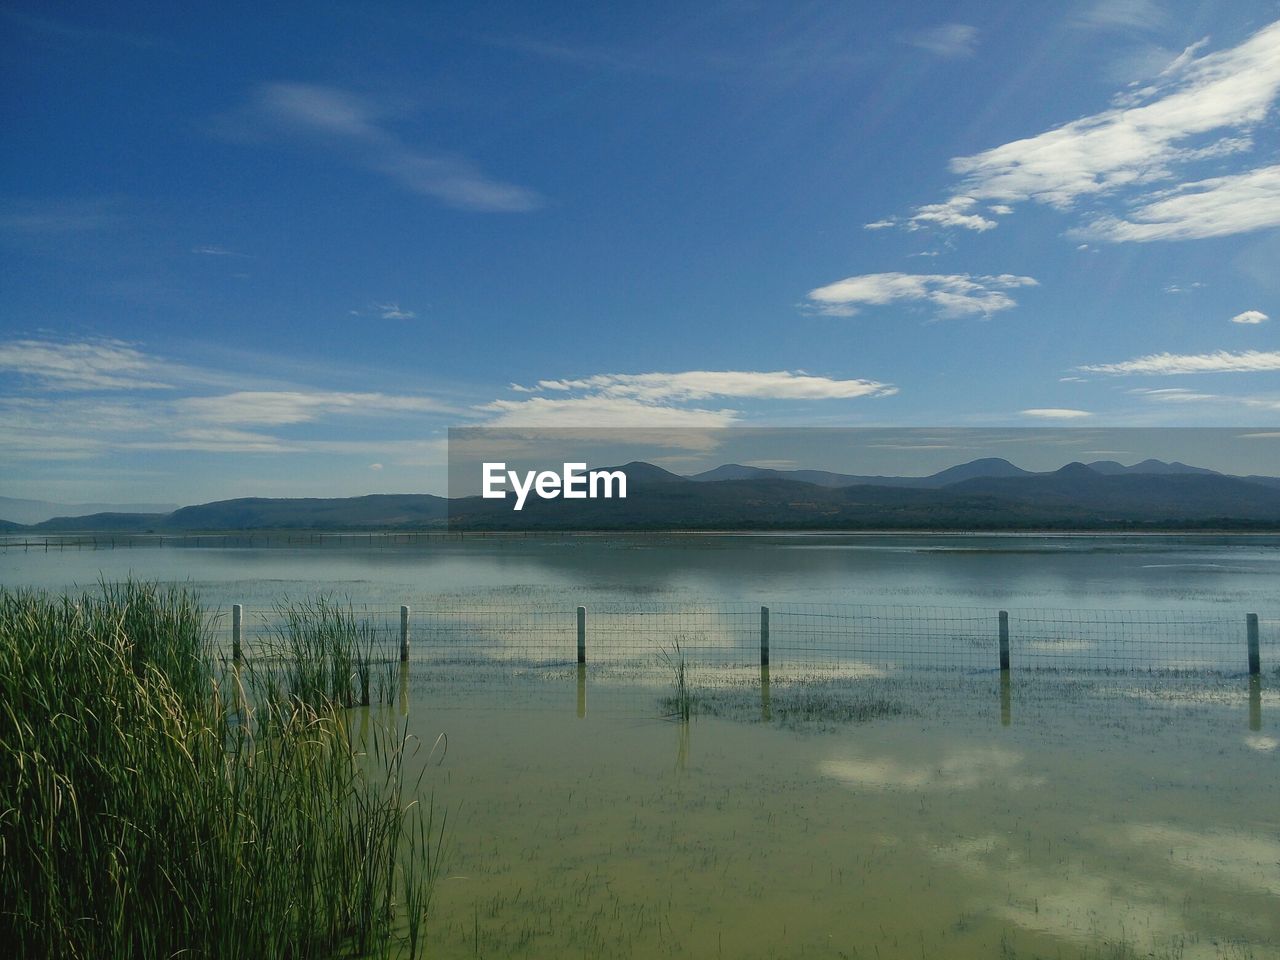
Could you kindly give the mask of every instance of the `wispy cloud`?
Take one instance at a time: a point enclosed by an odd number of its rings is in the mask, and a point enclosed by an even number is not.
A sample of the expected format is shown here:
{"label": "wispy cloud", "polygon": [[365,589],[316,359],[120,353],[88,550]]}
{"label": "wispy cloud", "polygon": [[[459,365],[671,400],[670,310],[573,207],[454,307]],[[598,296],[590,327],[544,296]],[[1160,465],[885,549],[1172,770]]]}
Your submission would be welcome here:
{"label": "wispy cloud", "polygon": [[941,203],[924,205],[916,208],[910,217],[903,218],[891,217],[863,225],[865,229],[876,230],[900,225],[908,230],[918,230],[926,227],[959,228],[980,232],[996,228],[998,224],[990,215],[1006,215],[1012,212],[1012,208],[1003,204],[988,205],[983,212],[975,197],[959,195]]}
{"label": "wispy cloud", "polygon": [[452,408],[433,398],[416,396],[372,393],[297,390],[293,391],[239,391],[222,395],[184,398],[176,402],[175,407],[179,412],[199,421],[226,424],[283,425],[311,422],[326,416],[338,414],[363,416],[452,412]]}
{"label": "wispy cloud", "polygon": [[584,397],[552,398],[537,396],[520,400],[496,400],[478,409],[494,415],[489,425],[507,427],[563,427],[586,428],[612,427],[699,428],[718,428],[731,425],[739,419],[737,411],[726,409],[687,408],[652,404],[630,398],[593,395]]}
{"label": "wispy cloud", "polygon": [[16,340],[0,343],[0,370],[17,374],[46,389],[63,390],[133,390],[170,389],[172,384],[156,378],[163,373],[163,365],[128,344],[113,340],[65,343],[33,340]]}
{"label": "wispy cloud", "polygon": [[738,421],[742,413],[736,409],[697,407],[688,404],[714,399],[766,401],[822,400],[883,397],[897,393],[893,385],[865,379],[838,379],[792,371],[687,371],[670,373],[604,374],[581,378],[543,380],[531,387],[512,384],[513,393],[534,395],[516,399],[499,399],[478,409],[496,415],[494,426],[630,426],[723,427]]}
{"label": "wispy cloud", "polygon": [[1267,321],[1270,318],[1266,314],[1258,310],[1246,310],[1232,317],[1231,322],[1244,325],[1257,325]]}
{"label": "wispy cloud", "polygon": [[1087,372],[1121,375],[1141,374],[1146,375],[1167,375],[1199,373],[1256,372],[1280,370],[1280,351],[1260,351],[1254,350],[1235,352],[1221,350],[1211,353],[1192,355],[1164,353],[1154,354],[1122,362],[1087,365],[1077,368]]}
{"label": "wispy cloud", "polygon": [[1153,403],[1195,406],[1221,410],[1231,408],[1242,408],[1248,411],[1263,411],[1270,414],[1280,411],[1280,396],[1263,394],[1243,395],[1217,394],[1195,391],[1184,388],[1172,388],[1150,389],[1136,388],[1128,392]]}
{"label": "wispy cloud", "polygon": [[[120,451],[177,451],[231,454],[278,454],[323,453],[358,456],[362,465],[372,458],[392,457],[397,464],[436,456],[435,441],[423,439],[443,429],[445,420],[476,419],[476,412],[433,396],[328,390],[300,384],[268,389],[279,381],[175,362],[119,341],[14,340],[0,343],[0,380],[5,388],[0,394],[0,447],[8,458],[32,462],[101,461]],[[245,384],[262,384],[261,388],[227,388]],[[7,382],[10,374],[19,378],[16,385]]]}
{"label": "wispy cloud", "polygon": [[417,318],[414,311],[402,309],[398,303],[384,303],[376,305],[378,311],[381,319],[392,320],[404,320]]}
{"label": "wispy cloud", "polygon": [[1161,388],[1157,389],[1145,388],[1136,388],[1128,392],[1134,395],[1150,400],[1168,403],[1188,403],[1210,401],[1215,401],[1221,399],[1218,395],[1194,391],[1184,388]]}
{"label": "wispy cloud", "polygon": [[1077,26],[1099,29],[1136,29],[1145,30],[1154,29],[1166,23],[1167,16],[1161,5],[1153,0],[1101,0],[1078,14],[1073,21]]}
{"label": "wispy cloud", "polygon": [[912,45],[939,56],[947,58],[958,58],[972,56],[976,49],[978,32],[976,27],[970,25],[957,23],[948,23],[929,28],[914,35],[907,41]]}
{"label": "wispy cloud", "polygon": [[835,316],[853,316],[866,306],[883,306],[895,303],[922,303],[934,308],[937,316],[945,318],[985,316],[1015,307],[1018,303],[1005,291],[1039,285],[1035,278],[1012,275],[924,275],[893,272],[855,276],[810,291],[806,298],[823,314]]}
{"label": "wispy cloud", "polygon": [[241,139],[298,140],[325,147],[349,163],[387,177],[409,191],[432,198],[458,209],[494,212],[527,212],[541,207],[544,201],[535,191],[487,176],[465,158],[426,148],[410,146],[386,124],[393,111],[386,105],[335,87],[296,83],[273,83],[258,88],[248,106],[221,119],[216,127],[224,134]]}
{"label": "wispy cloud", "polygon": [[[974,211],[975,204],[1041,203],[1065,212],[1085,201],[1096,203],[1112,197],[1129,209],[1123,212],[1093,211],[1079,232],[1114,241],[1173,240],[1225,235],[1272,226],[1279,222],[1280,190],[1277,167],[1265,166],[1207,179],[1188,176],[1190,167],[1252,152],[1254,130],[1265,120],[1280,91],[1280,21],[1263,28],[1235,47],[1200,56],[1198,43],[1179,56],[1151,84],[1120,94],[1110,109],[977,154],[951,160],[951,168],[961,179],[951,200],[917,208],[910,217],[878,222],[917,226],[928,223],[974,230],[989,230],[995,223]],[[1131,4],[1112,14],[1129,19],[1144,17],[1145,5]],[[1154,189],[1169,180],[1174,186]]]}
{"label": "wispy cloud", "polygon": [[1082,419],[1092,416],[1091,412],[1078,409],[1066,408],[1030,408],[1020,411],[1021,415],[1035,419],[1064,420]]}
{"label": "wispy cloud", "polygon": [[0,232],[19,235],[56,237],[66,234],[85,233],[101,229],[118,220],[120,202],[111,198],[77,199],[11,199],[0,201]]}
{"label": "wispy cloud", "polygon": [[191,252],[197,255],[219,257],[247,258],[246,254],[237,252],[216,244],[205,244],[194,247]]}
{"label": "wispy cloud", "polygon": [[761,372],[739,371],[689,371],[675,373],[607,374],[578,379],[540,380],[536,389],[546,391],[585,390],[609,396],[634,398],[650,402],[700,400],[717,397],[765,399],[830,399],[888,395],[897,392],[895,388],[879,382],[861,379],[836,379],[789,371]]}
{"label": "wispy cloud", "polygon": [[1181,185],[1150,201],[1137,206],[1124,217],[1105,215],[1074,231],[1072,235],[1118,242],[1199,239],[1237,234],[1280,225],[1280,164],[1250,171]]}
{"label": "wispy cloud", "polygon": [[417,315],[415,311],[403,308],[399,302],[389,301],[374,303],[363,309],[350,309],[349,315],[355,317],[372,317],[385,320],[407,320],[416,319]]}
{"label": "wispy cloud", "polygon": [[43,36],[61,41],[87,45],[108,44],[119,44],[141,49],[155,48],[162,45],[162,41],[153,36],[126,31],[93,27],[58,19],[34,16],[10,9],[0,8],[0,17]]}

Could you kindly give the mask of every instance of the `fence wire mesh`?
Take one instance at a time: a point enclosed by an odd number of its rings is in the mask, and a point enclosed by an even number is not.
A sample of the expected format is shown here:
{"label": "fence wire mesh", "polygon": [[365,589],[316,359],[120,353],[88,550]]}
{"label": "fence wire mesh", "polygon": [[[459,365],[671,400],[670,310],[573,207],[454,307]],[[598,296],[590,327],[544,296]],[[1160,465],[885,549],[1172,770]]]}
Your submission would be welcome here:
{"label": "fence wire mesh", "polygon": [[[770,606],[765,616],[758,604],[712,602],[613,602],[597,604],[585,609],[585,662],[618,675],[665,671],[667,662],[678,658],[709,676],[731,677],[760,668],[766,618],[768,660],[774,679],[813,675],[857,678],[923,671],[988,671],[1000,668],[999,609],[988,608],[786,603]],[[1008,653],[1012,671],[1196,673],[1243,674],[1248,664],[1246,614],[1238,611],[1008,609]],[[410,604],[409,653],[411,663],[513,671],[576,665],[578,645],[577,609],[534,603],[501,607],[427,598]],[[397,659],[401,640],[400,606],[350,605],[353,616],[370,626],[375,658]],[[245,657],[273,655],[285,619],[282,610],[245,610],[241,643]],[[1259,649],[1264,672],[1275,669],[1280,659],[1280,613],[1259,614]],[[212,630],[217,653],[230,653],[231,617],[223,611]]]}

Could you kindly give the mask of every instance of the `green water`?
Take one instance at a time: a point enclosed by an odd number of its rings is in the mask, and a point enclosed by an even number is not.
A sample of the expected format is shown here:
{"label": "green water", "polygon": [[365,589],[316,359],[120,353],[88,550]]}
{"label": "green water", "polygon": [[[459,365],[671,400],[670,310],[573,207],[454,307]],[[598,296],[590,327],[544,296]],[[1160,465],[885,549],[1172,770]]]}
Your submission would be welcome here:
{"label": "green water", "polygon": [[[1179,680],[1034,678],[1002,686],[997,675],[908,678],[875,686],[874,697],[901,706],[898,714],[857,723],[825,720],[820,709],[779,720],[804,689],[774,682],[764,702],[758,684],[714,695],[719,717],[697,715],[698,676],[691,677],[696,717],[687,724],[659,718],[662,690],[577,685],[571,670],[545,676],[534,697],[518,706],[472,685],[459,696],[409,680],[400,709],[427,745],[445,731],[449,750],[427,776],[438,806],[449,808],[448,859],[427,933],[434,957],[1171,957],[1280,957],[1280,696],[1265,682],[1250,689],[1247,679]],[[872,694],[854,683],[838,688],[849,704]]]}

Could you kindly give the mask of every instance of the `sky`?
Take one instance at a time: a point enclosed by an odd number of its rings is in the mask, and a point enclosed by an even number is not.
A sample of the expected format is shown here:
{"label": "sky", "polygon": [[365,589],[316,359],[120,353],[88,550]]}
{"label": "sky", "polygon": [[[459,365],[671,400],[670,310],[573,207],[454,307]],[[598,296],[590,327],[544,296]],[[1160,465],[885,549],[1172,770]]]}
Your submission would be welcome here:
{"label": "sky", "polygon": [[887,4],[855,2],[472,3],[72,4],[49,1],[0,8],[0,495],[62,501],[198,502],[240,496],[340,496],[387,492],[445,492],[448,427],[1237,427],[1279,462],[1280,378],[1280,3],[1149,0]]}

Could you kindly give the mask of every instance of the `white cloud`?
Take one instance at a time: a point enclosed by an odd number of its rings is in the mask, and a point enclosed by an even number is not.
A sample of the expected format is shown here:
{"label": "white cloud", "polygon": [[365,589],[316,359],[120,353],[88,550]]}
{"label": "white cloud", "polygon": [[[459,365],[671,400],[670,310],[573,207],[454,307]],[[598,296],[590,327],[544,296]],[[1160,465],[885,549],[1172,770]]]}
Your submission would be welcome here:
{"label": "white cloud", "polygon": [[350,163],[389,178],[406,189],[461,209],[495,212],[527,212],[541,207],[544,201],[535,191],[488,177],[465,158],[409,146],[384,123],[392,111],[384,105],[337,88],[299,83],[272,83],[258,88],[250,106],[220,121],[221,131],[239,139],[286,137],[301,138],[338,153]]}
{"label": "white cloud", "polygon": [[521,399],[499,399],[478,408],[497,417],[490,425],[527,427],[556,426],[576,427],[639,426],[720,428],[740,420],[740,410],[687,405],[715,398],[776,401],[884,397],[898,392],[893,385],[862,379],[837,379],[792,371],[685,371],[672,373],[604,374],[581,378],[545,379],[530,387],[512,384],[512,392],[529,395]]}
{"label": "white cloud", "polygon": [[1258,310],[1247,310],[1232,317],[1230,321],[1237,324],[1250,325],[1255,325],[1263,323],[1269,319],[1268,315]]}
{"label": "white cloud", "polygon": [[380,462],[377,462],[369,464],[368,469],[372,471],[380,471],[384,469],[384,465]]}
{"label": "white cloud", "polygon": [[479,408],[496,416],[488,425],[506,427],[620,427],[719,428],[729,426],[738,420],[737,411],[663,406],[628,398],[595,395],[586,397],[552,398],[538,396],[521,400],[496,400]]}
{"label": "white cloud", "polygon": [[173,385],[156,378],[164,372],[161,364],[127,344],[116,340],[62,343],[51,341],[17,340],[0,343],[0,371],[9,371],[32,379],[41,386],[53,390],[169,389]]}
{"label": "white cloud", "polygon": [[[978,205],[977,198],[966,196],[956,196],[943,203],[925,205],[917,208],[912,216],[904,219],[888,218],[863,225],[864,229],[877,230],[899,225],[912,231],[931,226],[963,228],[980,232],[995,228],[997,222],[974,212]],[[996,214],[1012,212],[1012,208],[1005,205],[993,205],[987,209]]]}
{"label": "white cloud", "polygon": [[227,424],[283,425],[314,421],[324,416],[339,414],[354,415],[376,415],[443,412],[450,408],[429,397],[364,393],[296,390],[292,391],[239,391],[222,395],[184,398],[175,402],[175,408],[182,414],[199,421]]}
{"label": "white cloud", "polygon": [[[933,222],[975,230],[992,229],[993,220],[970,212],[973,202],[1004,206],[1034,201],[1067,211],[1086,199],[1095,203],[1116,195],[1130,209],[1127,213],[1096,212],[1083,232],[1108,240],[1190,239],[1236,233],[1280,224],[1280,173],[1276,167],[1263,167],[1197,180],[1186,173],[1187,166],[1251,152],[1255,128],[1265,120],[1280,91],[1280,21],[1266,26],[1235,47],[1199,56],[1200,43],[1188,48],[1148,85],[1123,93],[1107,110],[977,154],[951,160],[951,170],[961,178],[954,196],[943,203],[925,205],[900,222],[909,227]],[[1094,19],[1109,17],[1115,22],[1147,19],[1146,5],[1128,4],[1107,13],[1099,6]],[[1172,188],[1152,191],[1162,181],[1173,181]]]}
{"label": "white cloud", "polygon": [[915,46],[942,57],[955,58],[972,56],[975,52],[978,32],[976,28],[968,24],[948,23],[924,30],[912,37],[908,42]]}
{"label": "white cloud", "polygon": [[1088,372],[1123,375],[1137,374],[1154,375],[1167,375],[1197,373],[1254,372],[1280,370],[1280,351],[1262,351],[1252,350],[1235,353],[1222,350],[1211,353],[1194,355],[1180,355],[1168,353],[1155,354],[1117,363],[1085,365],[1077,369]]}
{"label": "white cloud", "polygon": [[1030,408],[1021,411],[1021,415],[1038,419],[1056,419],[1065,420],[1086,418],[1092,416],[1090,412],[1078,409],[1062,408]]}
{"label": "white cloud", "polygon": [[1057,206],[1068,206],[1080,196],[1103,192],[1114,187],[1168,177],[1172,162],[1206,157],[1205,150],[1232,152],[1245,145],[1234,137],[1196,145],[1185,143],[1193,137],[1219,131],[1246,132],[1263,119],[1280,86],[1280,26],[1277,22],[1260,31],[1237,47],[1184,62],[1160,82],[1134,94],[1147,101],[1139,106],[1119,106],[1032,137],[952,162],[952,168],[975,188],[969,195],[1006,201],[1037,200]]}
{"label": "white cloud", "polygon": [[1074,233],[1115,242],[1194,239],[1232,235],[1280,225],[1280,164],[1238,174],[1185,184],[1133,209],[1123,218],[1108,215],[1099,217]]}
{"label": "white cloud", "polygon": [[1128,392],[1152,401],[1168,403],[1187,403],[1213,401],[1223,399],[1217,395],[1196,392],[1183,388],[1171,388],[1149,389],[1138,388]]}
{"label": "white cloud", "polygon": [[864,306],[882,306],[898,302],[919,302],[933,305],[940,317],[986,316],[1016,306],[1016,302],[1005,290],[1038,285],[1032,277],[1009,275],[984,276],[964,275],[920,275],[895,272],[854,276],[810,291],[806,296],[822,313],[835,316],[853,316]]}
{"label": "white cloud", "polygon": [[607,374],[578,379],[540,380],[537,389],[558,391],[583,390],[606,396],[631,398],[648,402],[704,400],[713,397],[772,399],[828,399],[885,396],[895,393],[897,388],[879,382],[860,379],[841,380],[789,371],[759,372],[737,371],[688,371],[675,373]]}
{"label": "white cloud", "polygon": [[382,319],[393,320],[401,320],[414,319],[416,316],[416,312],[409,310],[403,310],[398,303],[386,303],[375,305]]}

